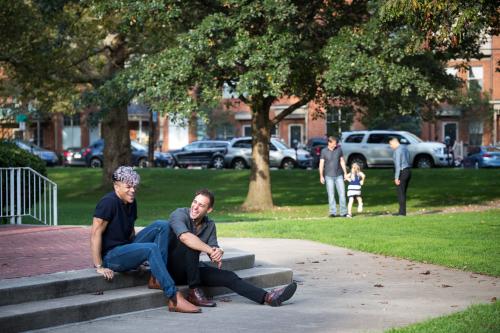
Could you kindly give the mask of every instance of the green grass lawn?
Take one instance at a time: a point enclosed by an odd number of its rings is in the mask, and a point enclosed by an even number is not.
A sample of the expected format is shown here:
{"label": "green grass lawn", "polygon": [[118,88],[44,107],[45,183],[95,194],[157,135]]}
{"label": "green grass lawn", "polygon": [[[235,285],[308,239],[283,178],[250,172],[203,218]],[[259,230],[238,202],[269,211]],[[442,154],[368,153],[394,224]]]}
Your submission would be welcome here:
{"label": "green grass lawn", "polygon": [[471,306],[467,310],[450,315],[437,318],[431,320],[401,328],[389,329],[386,333],[496,333],[500,332],[500,301],[492,304],[476,305]]}
{"label": "green grass lawn", "polygon": [[[142,180],[137,196],[139,207],[138,225],[145,225],[156,218],[167,218],[176,207],[189,206],[195,190],[201,187],[208,187],[216,193],[216,208],[212,215],[217,221],[221,222],[304,219],[318,219],[326,217],[328,212],[325,187],[320,184],[317,170],[276,170],[271,172],[274,203],[277,209],[261,213],[240,212],[239,207],[247,195],[249,171],[214,170],[139,169]],[[486,201],[500,198],[500,189],[492,179],[498,170],[432,169],[430,170],[414,170],[409,192],[408,212],[433,212],[448,206],[470,204],[479,204]],[[100,188],[101,170],[78,168],[49,168],[49,177],[59,184],[59,211],[61,224],[89,224],[97,201],[109,190]],[[390,169],[368,169],[366,185],[362,188],[365,205],[365,216],[375,216],[397,211],[397,201],[395,187],[392,180],[393,174]]]}

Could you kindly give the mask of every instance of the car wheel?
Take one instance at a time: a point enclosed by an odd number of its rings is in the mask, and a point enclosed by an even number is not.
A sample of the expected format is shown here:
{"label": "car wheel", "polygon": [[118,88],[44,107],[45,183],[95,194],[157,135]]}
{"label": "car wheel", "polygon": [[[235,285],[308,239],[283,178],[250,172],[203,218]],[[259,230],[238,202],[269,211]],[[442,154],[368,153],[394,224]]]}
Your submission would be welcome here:
{"label": "car wheel", "polygon": [[224,158],[221,156],[217,156],[213,158],[212,163],[213,168],[218,169],[223,169],[224,167]]}
{"label": "car wheel", "polygon": [[433,163],[431,158],[427,156],[419,156],[416,162],[416,167],[419,168],[431,168],[433,167]]}
{"label": "car wheel", "polygon": [[295,162],[291,159],[287,159],[289,158],[282,160],[281,167],[284,169],[289,170],[295,168]]}
{"label": "car wheel", "polygon": [[139,169],[140,168],[147,168],[149,163],[148,163],[147,159],[143,158],[141,158],[138,162]]}
{"label": "car wheel", "polygon": [[366,169],[367,167],[366,159],[361,155],[357,154],[350,157],[349,158],[348,164],[351,169],[353,163],[355,163],[359,165],[361,169]]}
{"label": "car wheel", "polygon": [[234,169],[241,170],[245,169],[247,167],[246,163],[243,159],[239,158],[237,158],[232,162],[232,166]]}
{"label": "car wheel", "polygon": [[90,167],[95,168],[101,168],[103,163],[102,162],[99,158],[92,158],[90,162]]}

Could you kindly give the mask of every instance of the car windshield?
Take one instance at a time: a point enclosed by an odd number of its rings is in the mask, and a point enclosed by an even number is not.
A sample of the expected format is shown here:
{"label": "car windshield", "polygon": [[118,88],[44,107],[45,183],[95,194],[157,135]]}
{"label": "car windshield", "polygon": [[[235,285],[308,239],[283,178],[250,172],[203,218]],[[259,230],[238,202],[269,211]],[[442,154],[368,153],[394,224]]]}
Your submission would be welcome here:
{"label": "car windshield", "polygon": [[22,141],[16,141],[16,144],[21,148],[25,150],[41,151],[43,149],[38,146],[37,145]]}
{"label": "car windshield", "polygon": [[273,140],[272,143],[280,150],[290,149],[286,144],[279,140]]}
{"label": "car windshield", "polygon": [[407,133],[407,134],[410,138],[414,140],[418,143],[420,143],[424,141],[417,136],[412,133]]}
{"label": "car windshield", "polygon": [[496,153],[500,152],[500,147],[496,147],[492,146],[491,147],[487,147],[484,149],[488,152],[491,152]]}
{"label": "car windshield", "polygon": [[131,145],[134,149],[138,150],[147,151],[147,147],[135,141],[131,141]]}

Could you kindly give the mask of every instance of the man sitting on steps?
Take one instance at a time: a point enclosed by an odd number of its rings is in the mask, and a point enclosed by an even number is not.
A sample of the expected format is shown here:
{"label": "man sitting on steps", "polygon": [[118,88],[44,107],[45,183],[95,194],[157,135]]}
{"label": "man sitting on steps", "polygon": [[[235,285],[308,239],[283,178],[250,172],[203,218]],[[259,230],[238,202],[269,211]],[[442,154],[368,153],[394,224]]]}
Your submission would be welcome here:
{"label": "man sitting on steps", "polygon": [[[224,252],[219,246],[217,240],[215,223],[206,215],[213,210],[214,200],[214,194],[205,188],[196,192],[190,208],[178,208],[171,214],[169,222],[173,232],[178,237],[169,241],[170,247],[168,257],[168,269],[176,284],[187,284],[189,288],[188,301],[198,306],[214,307],[216,303],[206,298],[200,288],[202,286],[216,287],[223,286],[243,296],[260,304],[266,304],[272,306],[278,306],[292,297],[297,287],[295,281],[281,289],[268,292],[243,280],[231,271],[221,269]],[[216,263],[218,268],[211,267],[199,261],[200,252],[206,252],[212,262]]]}
{"label": "man sitting on steps", "polygon": [[135,235],[134,224],[137,217],[137,207],[135,197],[137,187],[140,181],[140,177],[131,167],[121,166],[113,174],[113,183],[114,191],[107,194],[97,204],[94,214],[91,231],[91,252],[94,265],[98,273],[103,275],[107,280],[112,280],[115,271],[121,272],[135,269],[147,260],[150,266],[152,275],[150,279],[150,286],[155,282],[155,287],[162,289],[168,300],[169,311],[192,313],[197,313],[201,312],[200,308],[188,302],[176,288],[174,282],[167,270],[166,263],[170,230],[169,224],[165,221],[156,221]]}

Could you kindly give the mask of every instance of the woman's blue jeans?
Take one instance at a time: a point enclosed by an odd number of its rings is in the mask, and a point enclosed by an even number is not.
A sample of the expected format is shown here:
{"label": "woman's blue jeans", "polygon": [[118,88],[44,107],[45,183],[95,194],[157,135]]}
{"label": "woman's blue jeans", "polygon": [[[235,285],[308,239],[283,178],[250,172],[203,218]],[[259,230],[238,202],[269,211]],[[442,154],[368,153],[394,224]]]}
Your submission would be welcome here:
{"label": "woman's blue jeans", "polygon": [[177,291],[173,280],[167,270],[168,246],[170,232],[170,227],[168,221],[157,220],[139,232],[132,242],[128,244],[118,246],[107,252],[103,259],[103,265],[108,268],[114,271],[121,272],[135,269],[147,260],[149,263],[152,275],[156,278],[163,289],[165,296],[169,298],[174,296]]}

